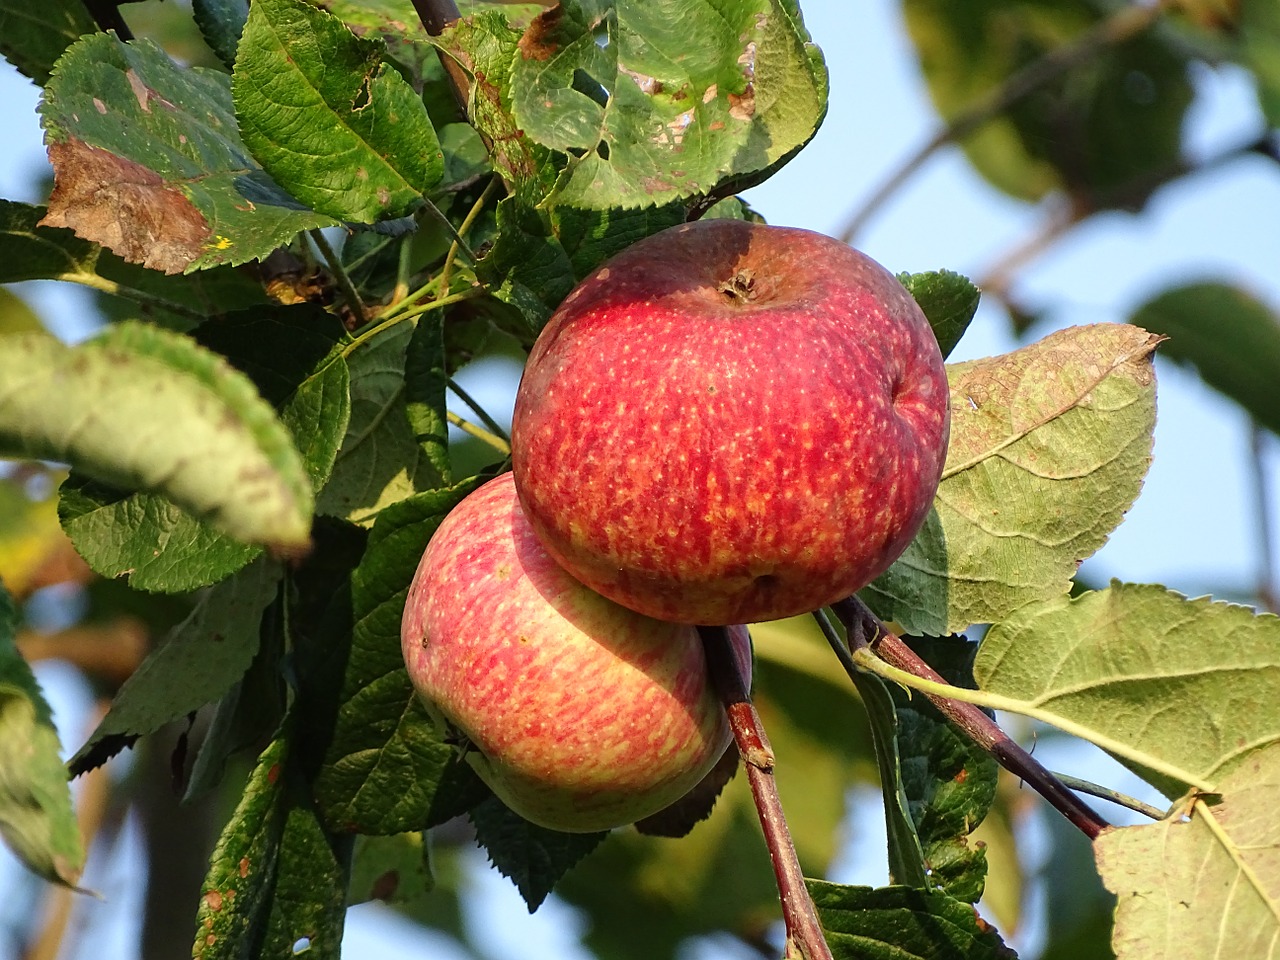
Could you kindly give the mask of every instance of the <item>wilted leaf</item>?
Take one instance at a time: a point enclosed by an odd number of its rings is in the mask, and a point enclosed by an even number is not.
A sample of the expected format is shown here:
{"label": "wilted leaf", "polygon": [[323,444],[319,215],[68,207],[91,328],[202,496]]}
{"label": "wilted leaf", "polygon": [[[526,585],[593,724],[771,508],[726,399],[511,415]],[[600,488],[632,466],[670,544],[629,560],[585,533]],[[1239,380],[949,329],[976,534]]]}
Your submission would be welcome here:
{"label": "wilted leaf", "polygon": [[[826,110],[826,74],[822,59],[790,6],[774,0],[735,0],[729,3],[683,0],[658,3],[630,0],[610,5],[596,0],[568,0],[534,19],[520,41],[511,80],[512,113],[518,127],[536,142],[569,157],[553,194],[558,202],[593,208],[647,206],[708,193],[719,184],[773,169],[813,136]],[[697,51],[696,56],[672,56],[672,50]]]}
{"label": "wilted leaf", "polygon": [[221,698],[244,675],[258,651],[262,613],[275,597],[282,572],[278,564],[262,559],[207,591],[185,621],[173,630],[165,642],[149,655],[118,691],[105,718],[67,765],[75,776],[100,765],[138,739]]}
{"label": "wilted leaf", "polygon": [[1274,958],[1280,938],[1280,823],[1275,814],[1275,799],[1280,791],[1280,744],[1273,743],[1252,752],[1219,782],[1221,803],[1199,796],[1191,801],[1188,818],[1106,831],[1094,842],[1095,854],[1104,882],[1119,898],[1112,941],[1118,960],[1181,960],[1188,957]]}
{"label": "wilted leaf", "polygon": [[896,620],[908,633],[932,635],[960,632],[974,623],[997,622],[1022,604],[1066,592],[1079,564],[1104,543],[1137,496],[1149,464],[1155,417],[1155,379],[1150,358],[1159,338],[1133,326],[1108,324],[1065,329],[1008,355],[949,365],[952,422],[950,446],[935,504],[921,532],[893,566],[865,590],[865,599],[882,618]]}
{"label": "wilted leaf", "polygon": [[45,335],[6,336],[0,360],[0,448],[10,455],[66,461],[85,473],[115,486],[158,492],[242,542],[295,550],[308,544],[313,496],[300,457],[283,425],[245,377],[185,337],[142,323],[124,323],[81,345],[69,347]]}
{"label": "wilted leaf", "polygon": [[1003,960],[1014,957],[995,930],[980,920],[971,905],[937,892],[897,886],[876,889],[808,880],[808,886],[834,960],[961,960]]}
{"label": "wilted leaf", "polygon": [[920,306],[933,330],[944,357],[949,356],[971,322],[979,304],[980,291],[968,278],[950,271],[943,270],[912,274],[901,273],[897,276]]}
{"label": "wilted leaf", "polygon": [[83,34],[96,32],[97,27],[82,0],[44,0],[36,4],[28,0],[0,0],[0,53],[22,73],[42,86],[47,82],[55,63],[67,47]]}
{"label": "wilted leaf", "polygon": [[609,836],[607,832],[569,834],[537,826],[514,813],[495,797],[490,796],[470,810],[469,815],[476,830],[477,841],[485,848],[493,865],[515,884],[531,913],[542,903],[562,876]]}
{"label": "wilted leaf", "polygon": [[444,743],[412,690],[400,650],[400,624],[409,585],[429,538],[449,510],[477,485],[474,478],[451,488],[419,494],[383,510],[373,528],[366,553],[352,576],[354,634],[330,746],[315,784],[316,798],[330,828],[383,835],[421,829],[458,814],[484,795],[469,767],[458,761],[454,748]]}
{"label": "wilted leaf", "polygon": [[86,36],[67,51],[49,83],[40,110],[56,181],[43,225],[73,229],[80,237],[102,245],[130,261],[169,273],[244,262],[266,255],[302,230],[336,225],[334,220],[306,208],[284,192],[250,157],[237,131],[228,76],[208,69],[178,67],[163,51],[146,39],[125,43],[108,33]]}
{"label": "wilted leaf", "polygon": [[1046,721],[1095,742],[1141,774],[1170,798],[1181,796],[1188,786],[1210,791],[1261,747],[1280,740],[1280,623],[1280,617],[1202,598],[1191,600],[1159,586],[1114,583],[1108,589],[1027,606],[988,630],[973,669],[981,690],[1018,701]]}
{"label": "wilted leaf", "polygon": [[[1090,206],[1140,207],[1146,196],[1137,184],[1169,169],[1180,160],[1182,120],[1192,95],[1185,54],[1156,31],[1150,31],[1118,45],[1103,45],[1061,77],[1035,86],[1035,91],[961,141],[966,153],[979,172],[996,187],[1020,199],[1035,201],[1051,190],[1064,190]],[[949,119],[987,97],[1016,71],[1076,40],[1110,12],[1084,0],[1056,0],[1052,3],[1014,6],[970,0],[906,0],[904,14],[932,98],[943,119]]]}
{"label": "wilted leaf", "polygon": [[400,323],[353,350],[347,360],[351,409],[348,425],[329,480],[318,501],[319,514],[342,517],[368,526],[382,509],[417,492],[443,486],[443,478],[420,447],[408,415],[405,376],[407,346],[413,335],[413,324]]}
{"label": "wilted leaf", "polygon": [[25,866],[51,882],[74,886],[84,865],[84,853],[64,768],[61,763],[59,740],[48,705],[29,666],[14,646],[17,616],[12,599],[0,583],[0,835]]}
{"label": "wilted leaf", "polygon": [[1272,309],[1242,289],[1222,283],[1204,282],[1181,286],[1164,291],[1138,308],[1131,317],[1134,323],[1170,339],[1160,348],[1162,356],[1194,365],[1205,382],[1241,405],[1255,420],[1280,434],[1280,406],[1276,402],[1274,385],[1280,380],[1280,319]]}
{"label": "wilted leaf", "polygon": [[403,216],[421,203],[423,193],[441,179],[444,159],[421,98],[397,72],[382,62],[383,43],[357,37],[335,16],[299,0],[258,0],[252,5],[237,54],[233,85],[236,113],[245,143],[269,174],[291,194],[318,211],[342,220],[366,222]]}

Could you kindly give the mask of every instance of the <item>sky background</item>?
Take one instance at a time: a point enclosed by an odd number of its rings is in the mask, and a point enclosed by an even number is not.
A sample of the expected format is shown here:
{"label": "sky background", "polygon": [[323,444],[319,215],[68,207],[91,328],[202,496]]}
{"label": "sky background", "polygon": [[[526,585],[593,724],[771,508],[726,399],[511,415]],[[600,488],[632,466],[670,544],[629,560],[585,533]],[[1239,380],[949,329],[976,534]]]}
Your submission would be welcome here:
{"label": "sky background", "polygon": [[[1022,301],[1060,304],[1050,323],[1032,330],[1032,339],[1065,325],[1125,320],[1133,309],[1165,286],[1197,278],[1234,280],[1274,307],[1280,305],[1280,182],[1273,162],[1252,157],[1159,192],[1142,215],[1112,214],[1096,217],[1023,271],[1014,291]],[[1159,408],[1154,461],[1142,496],[1114,537],[1086,567],[1095,581],[1158,582],[1191,595],[1247,588],[1256,580],[1262,538],[1256,519],[1256,488],[1249,466],[1250,428],[1244,413],[1201,384],[1193,373],[1157,359]],[[937,123],[895,4],[887,0],[806,0],[802,4],[808,28],[826,55],[831,81],[830,113],[814,141],[769,182],[746,193],[747,199],[768,221],[839,235],[847,216],[910,151],[932,133]],[[1044,211],[1010,200],[985,184],[953,147],[942,152],[868,225],[857,245],[894,272],[951,269],[977,278],[1006,251],[1033,233]],[[571,934],[581,920],[553,898],[530,918],[510,883],[484,867],[478,853],[471,876],[473,925],[493,958],[580,960]],[[1188,154],[1207,157],[1262,128],[1247,74],[1233,68],[1205,69],[1193,76],[1198,95],[1185,131]],[[85,903],[81,952],[64,956],[131,958],[136,936],[137,866],[128,856],[95,856],[84,882],[108,895],[105,903]],[[4,64],[0,70],[0,197],[31,201],[45,162],[36,115],[37,88]],[[359,907],[349,914],[347,955],[455,960],[448,945],[378,907]],[[832,880],[878,884],[886,881],[878,793],[852,798],[855,823]],[[57,331],[71,336],[84,329],[88,296],[52,282],[16,287]],[[56,703],[65,743],[76,746],[88,725],[80,682],[67,669],[45,663],[39,671]],[[992,355],[1016,347],[1001,310],[984,306],[951,359]],[[508,417],[518,368],[501,360],[469,371],[463,382],[491,411]],[[1083,749],[1059,759],[1079,774],[1137,792],[1133,779]],[[0,859],[0,890],[18,890],[18,896],[0,896],[0,919],[30,908],[12,860]],[[1278,468],[1275,438],[1265,438],[1266,495],[1275,501]],[[694,950],[699,960],[736,955],[718,942]],[[1034,903],[1018,947],[1034,943],[1037,928]],[[1023,852],[1034,865],[1038,845],[1033,834]]]}

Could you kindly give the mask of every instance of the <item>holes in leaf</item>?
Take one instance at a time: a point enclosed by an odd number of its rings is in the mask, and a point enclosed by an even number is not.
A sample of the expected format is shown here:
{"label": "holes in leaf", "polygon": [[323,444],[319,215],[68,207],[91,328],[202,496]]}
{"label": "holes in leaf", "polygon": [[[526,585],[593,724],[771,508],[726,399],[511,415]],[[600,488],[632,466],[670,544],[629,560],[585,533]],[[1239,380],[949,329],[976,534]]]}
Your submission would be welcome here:
{"label": "holes in leaf", "polygon": [[581,68],[575,69],[571,86],[576,91],[583,94],[602,107],[608,106],[609,93],[605,86]]}
{"label": "holes in leaf", "polygon": [[304,936],[295,941],[292,947],[292,953],[295,957],[309,952],[311,948],[311,942],[310,938]]}

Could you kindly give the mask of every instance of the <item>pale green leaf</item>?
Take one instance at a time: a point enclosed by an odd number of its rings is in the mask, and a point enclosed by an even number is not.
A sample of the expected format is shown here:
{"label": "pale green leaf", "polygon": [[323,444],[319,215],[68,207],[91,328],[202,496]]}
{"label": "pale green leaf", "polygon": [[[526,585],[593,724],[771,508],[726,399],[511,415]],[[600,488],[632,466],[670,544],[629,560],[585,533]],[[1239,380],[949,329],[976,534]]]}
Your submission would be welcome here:
{"label": "pale green leaf", "polygon": [[1252,960],[1272,960],[1280,955],[1280,818],[1276,817],[1275,801],[1280,792],[1280,744],[1274,743],[1254,752],[1220,781],[1221,802],[1198,796],[1191,800],[1188,818],[1106,831],[1093,844],[1099,870],[1107,887],[1119,896],[1112,942],[1118,960],[1183,960],[1187,958],[1228,957]]}
{"label": "pale green leaf", "polygon": [[661,0],[622,0],[616,4],[590,0],[569,0],[535,19],[522,37],[511,76],[511,103],[515,122],[532,140],[569,157],[554,192],[557,202],[592,208],[647,206],[708,193],[721,184],[771,172],[813,136],[826,110],[826,74],[820,55],[789,8],[775,0]]}
{"label": "pale green leaf", "polygon": [[54,65],[65,49],[83,34],[95,32],[97,28],[85,4],[79,0],[0,0],[0,53],[22,73],[42,86],[47,82]]}
{"label": "pale green leaf", "polygon": [[1036,343],[1006,355],[947,366],[951,392],[951,439],[941,485],[922,531],[893,566],[865,590],[864,597],[881,617],[897,621],[907,633],[934,635],[960,632],[974,623],[997,622],[1020,605],[1066,592],[1079,564],[1104,543],[1138,495],[1149,464],[1155,417],[1155,379],[1150,356],[1160,339],[1130,325],[1104,324],[1060,330]]}
{"label": "pale green leaf", "polygon": [[332,218],[312,211],[284,192],[250,156],[237,130],[228,76],[210,69],[178,67],[158,46],[143,38],[126,44],[109,33],[88,35],[66,51],[48,85],[40,111],[56,182],[43,225],[70,228],[83,238],[100,244],[130,262],[171,273],[260,259],[305,229],[336,225]]}
{"label": "pale green leaf", "polygon": [[1008,700],[1007,707],[1033,716],[1099,744],[1149,780],[1168,797],[1179,797],[1188,786],[1213,792],[1240,763],[1249,763],[1257,750],[1280,740],[1280,618],[1239,606],[1187,598],[1159,586],[1114,583],[1107,589],[1026,606],[988,630],[973,669],[981,690]]}
{"label": "pale green leaf", "polygon": [[25,866],[51,882],[74,886],[84,865],[84,853],[65,771],[60,758],[60,746],[50,709],[31,670],[14,645],[17,615],[12,599],[0,583],[0,836]]}
{"label": "pale green leaf", "polygon": [[418,905],[434,886],[429,860],[428,847],[420,831],[383,836],[358,835],[356,839],[352,857],[350,887],[347,901],[352,905],[377,900],[389,903]]}
{"label": "pale green leaf", "polygon": [[0,355],[0,449],[10,455],[64,461],[113,486],[157,492],[240,541],[294,550],[308,544],[313,496],[303,463],[286,430],[246,377],[186,337],[141,323],[124,323],[74,348],[41,334],[6,336]]}
{"label": "pale green leaf", "polygon": [[382,61],[383,43],[355,36],[337,17],[299,0],[257,0],[252,4],[237,55],[232,90],[243,139],[269,174],[289,192],[318,211],[343,220],[366,222],[403,216],[421,203],[423,193],[441,179],[444,159],[421,98],[397,72]]}

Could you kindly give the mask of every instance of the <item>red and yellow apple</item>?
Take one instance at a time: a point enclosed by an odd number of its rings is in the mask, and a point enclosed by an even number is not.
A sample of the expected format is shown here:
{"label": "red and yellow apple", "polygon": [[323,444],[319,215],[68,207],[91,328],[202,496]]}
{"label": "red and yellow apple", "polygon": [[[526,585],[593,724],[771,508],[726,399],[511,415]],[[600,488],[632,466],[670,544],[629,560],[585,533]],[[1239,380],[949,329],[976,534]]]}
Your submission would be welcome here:
{"label": "red and yellow apple", "polygon": [[806,612],[851,595],[890,566],[916,534],[933,501],[945,457],[949,428],[948,390],[940,349],[925,317],[905,288],[873,259],[813,231],[714,219],[675,227],[639,241],[600,267],[569,295],[541,333],[531,352],[518,392],[512,431],[513,465],[519,495],[529,521],[550,554],[578,579],[616,602],[652,617],[684,623],[729,624],[775,619]]}
{"label": "red and yellow apple", "polygon": [[[432,716],[466,738],[465,760],[510,808],[536,824],[567,832],[597,831],[631,823],[665,808],[697,784],[722,755],[731,739],[725,713],[709,683],[703,647],[695,627],[651,619],[613,603],[574,580],[547,554],[524,518],[509,473],[474,491],[447,516],[431,540],[413,579],[402,621],[402,651],[413,684]],[[742,669],[750,676],[750,648],[745,628],[731,631]]]}

